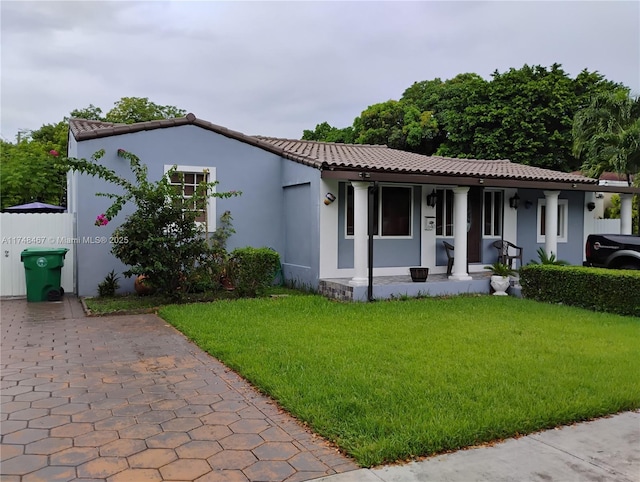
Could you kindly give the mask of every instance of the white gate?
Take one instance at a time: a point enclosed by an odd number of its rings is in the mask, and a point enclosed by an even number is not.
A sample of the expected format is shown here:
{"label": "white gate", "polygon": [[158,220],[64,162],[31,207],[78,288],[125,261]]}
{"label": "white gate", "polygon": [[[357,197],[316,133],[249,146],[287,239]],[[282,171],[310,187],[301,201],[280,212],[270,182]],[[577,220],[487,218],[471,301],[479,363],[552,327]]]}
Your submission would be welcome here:
{"label": "white gate", "polygon": [[56,248],[65,248],[69,249],[65,256],[61,282],[65,292],[71,293],[75,292],[74,265],[73,223],[74,215],[67,213],[26,214],[0,213],[0,236],[2,240],[0,259],[0,296],[26,296],[26,284],[23,264],[20,257],[22,251],[29,247]]}
{"label": "white gate", "polygon": [[590,234],[611,234],[620,233],[620,229],[621,219],[594,219],[594,226],[593,230]]}

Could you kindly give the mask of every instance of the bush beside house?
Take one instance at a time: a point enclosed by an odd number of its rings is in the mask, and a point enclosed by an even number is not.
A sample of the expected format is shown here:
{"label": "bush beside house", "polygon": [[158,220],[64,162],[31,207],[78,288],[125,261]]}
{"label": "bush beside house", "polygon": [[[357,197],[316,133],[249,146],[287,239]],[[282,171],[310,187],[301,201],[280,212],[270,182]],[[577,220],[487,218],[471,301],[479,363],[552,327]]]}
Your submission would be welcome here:
{"label": "bush beside house", "polygon": [[545,265],[535,265],[531,264],[520,268],[520,279],[523,297],[550,303],[560,303],[584,308],[596,311],[600,311],[629,316],[640,316],[640,271],[622,270],[615,270],[569,266]]}

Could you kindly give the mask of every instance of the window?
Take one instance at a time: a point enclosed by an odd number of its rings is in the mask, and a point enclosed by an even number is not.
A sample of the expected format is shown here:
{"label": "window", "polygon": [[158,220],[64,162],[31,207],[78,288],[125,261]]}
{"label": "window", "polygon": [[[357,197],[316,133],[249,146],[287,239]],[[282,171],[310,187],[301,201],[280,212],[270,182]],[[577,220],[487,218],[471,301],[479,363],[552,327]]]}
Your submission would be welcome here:
{"label": "window", "polygon": [[[175,166],[178,168],[171,177],[170,182],[182,195],[185,200],[185,209],[192,209],[198,212],[196,222],[203,223],[207,223],[210,230],[215,229],[215,198],[210,198],[206,201],[201,203],[196,203],[196,200],[190,201],[196,192],[199,186],[205,183],[215,181],[215,168],[209,168],[198,166]],[[168,165],[163,166],[166,174],[173,166]]]}
{"label": "window", "polygon": [[453,236],[453,191],[450,189],[437,189],[436,192],[437,197],[436,210],[436,236],[450,237]]}
{"label": "window", "polygon": [[[377,236],[388,237],[412,237],[412,193],[413,191],[411,187],[379,186],[378,190],[374,195],[373,207],[374,211],[374,227],[373,234]],[[346,232],[347,236],[354,236],[354,201],[353,186],[347,184],[346,207]],[[380,234],[380,225],[382,228]]]}
{"label": "window", "polygon": [[[568,224],[568,200],[564,199],[558,199],[558,219],[557,232],[558,242],[567,242]],[[547,229],[546,222],[546,200],[543,199],[538,200],[537,221],[537,242],[541,243],[545,242],[545,234]]]}
{"label": "window", "polygon": [[483,234],[487,237],[499,237],[502,235],[503,205],[503,193],[500,191],[484,191],[484,227]]}

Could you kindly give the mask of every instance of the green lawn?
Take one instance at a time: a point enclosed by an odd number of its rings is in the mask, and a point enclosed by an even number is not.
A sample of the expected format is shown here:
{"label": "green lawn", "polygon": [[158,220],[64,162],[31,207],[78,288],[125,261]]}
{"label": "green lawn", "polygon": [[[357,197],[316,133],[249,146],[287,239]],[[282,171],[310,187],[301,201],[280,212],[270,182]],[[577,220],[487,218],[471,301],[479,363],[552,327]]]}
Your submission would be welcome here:
{"label": "green lawn", "polygon": [[159,314],[203,348],[277,400],[284,408],[336,443],[362,465],[367,466],[448,450],[640,407],[640,319],[600,313],[506,297],[483,296],[368,303],[337,303],[311,294],[270,299],[252,299],[163,307]]}

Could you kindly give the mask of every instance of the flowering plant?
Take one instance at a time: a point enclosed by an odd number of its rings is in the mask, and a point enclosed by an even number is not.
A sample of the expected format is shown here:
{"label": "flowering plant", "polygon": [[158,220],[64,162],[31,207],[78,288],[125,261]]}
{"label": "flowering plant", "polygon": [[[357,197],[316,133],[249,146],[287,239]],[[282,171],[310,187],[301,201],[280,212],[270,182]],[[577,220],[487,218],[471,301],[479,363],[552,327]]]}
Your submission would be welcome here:
{"label": "flowering plant", "polygon": [[107,225],[109,221],[105,214],[101,214],[97,216],[95,223],[96,226],[103,226]]}
{"label": "flowering plant", "polygon": [[59,152],[57,150],[53,149],[49,151],[49,154],[55,157],[58,157],[59,156]]}

